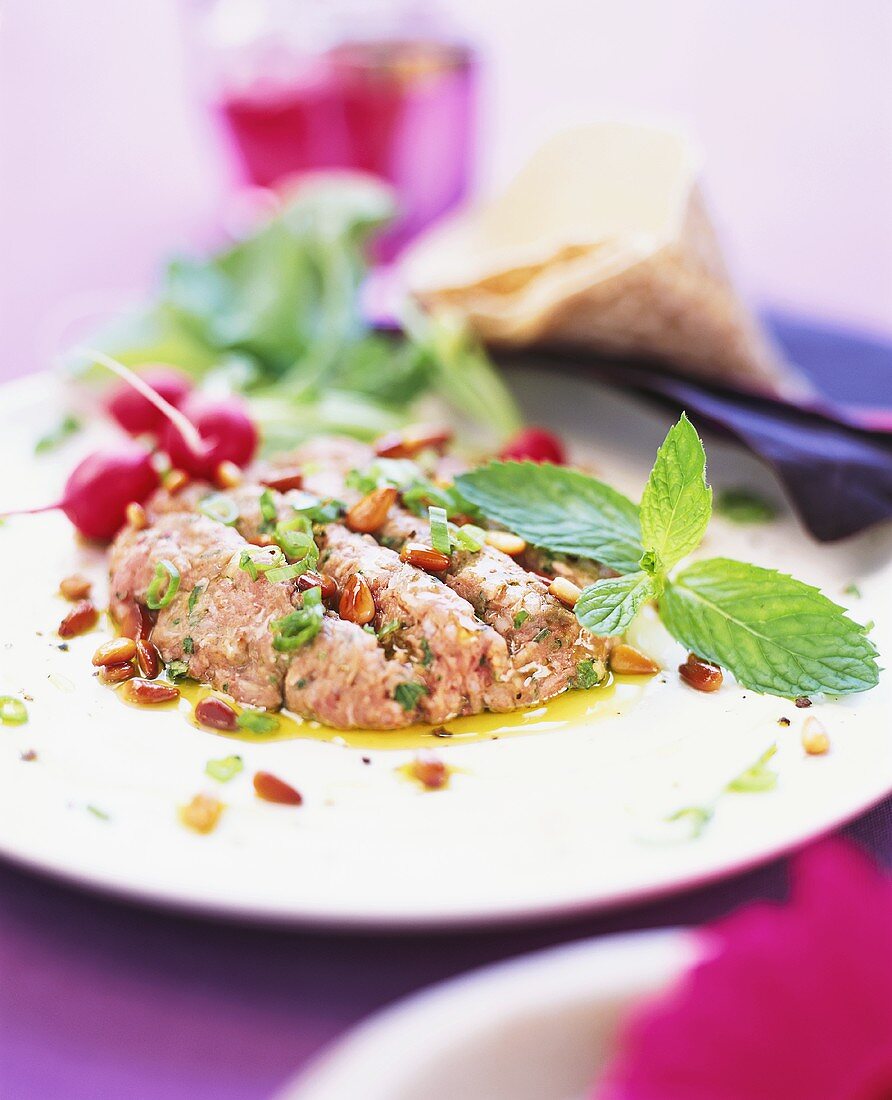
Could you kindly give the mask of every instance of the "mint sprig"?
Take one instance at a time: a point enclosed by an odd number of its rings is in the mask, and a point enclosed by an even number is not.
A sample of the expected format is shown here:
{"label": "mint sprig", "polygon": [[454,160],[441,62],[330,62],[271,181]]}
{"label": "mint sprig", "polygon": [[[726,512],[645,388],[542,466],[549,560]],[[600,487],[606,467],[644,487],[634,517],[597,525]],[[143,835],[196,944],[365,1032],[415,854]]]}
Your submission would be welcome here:
{"label": "mint sprig", "polygon": [[712,511],[712,491],[706,481],[706,453],[694,427],[684,414],[662,443],[642,496],[640,509],[612,488],[578,471],[546,464],[495,462],[457,478],[458,490],[483,513],[542,549],[595,559],[617,570],[622,576],[600,580],[584,589],[575,607],[582,627],[603,637],[625,633],[644,604],[656,600],[663,624],[686,648],[729,669],[743,687],[788,698],[824,692],[841,695],[867,690],[878,683],[877,651],[863,627],[817,589],[780,572],[723,558],[700,561],[673,575],[674,568],[702,542]]}
{"label": "mint sprig", "polygon": [[492,462],[458,477],[455,482],[460,494],[488,517],[499,522],[532,544],[557,552],[595,559],[622,573],[636,571],[642,553],[640,524],[637,507],[617,490],[579,471],[544,463],[520,462]]}

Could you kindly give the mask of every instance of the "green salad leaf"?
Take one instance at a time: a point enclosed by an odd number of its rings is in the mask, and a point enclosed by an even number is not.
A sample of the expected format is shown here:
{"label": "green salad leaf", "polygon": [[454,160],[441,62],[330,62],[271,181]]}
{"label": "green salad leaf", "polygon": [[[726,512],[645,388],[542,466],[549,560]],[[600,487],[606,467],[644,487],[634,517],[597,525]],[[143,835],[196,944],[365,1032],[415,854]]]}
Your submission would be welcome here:
{"label": "green salad leaf", "polygon": [[730,669],[741,684],[758,691],[785,696],[805,696],[820,692],[844,694],[866,690],[878,683],[877,651],[862,627],[847,616],[842,608],[811,586],[780,572],[718,557],[693,564],[668,583],[660,601],[660,616],[670,633],[696,654]]}
{"label": "green salad leaf", "polygon": [[546,463],[518,462],[492,462],[458,477],[455,483],[460,493],[490,519],[497,521],[532,544],[553,551],[595,559],[621,572],[636,572],[643,551],[638,509],[631,501],[613,488],[579,471]]}
{"label": "green salad leaf", "polygon": [[646,549],[654,553],[663,570],[669,571],[684,557],[699,545],[707,528],[712,508],[712,491],[705,481],[706,457],[702,442],[684,413],[679,421],[671,428],[659,450],[641,500],[640,517],[642,542]]}

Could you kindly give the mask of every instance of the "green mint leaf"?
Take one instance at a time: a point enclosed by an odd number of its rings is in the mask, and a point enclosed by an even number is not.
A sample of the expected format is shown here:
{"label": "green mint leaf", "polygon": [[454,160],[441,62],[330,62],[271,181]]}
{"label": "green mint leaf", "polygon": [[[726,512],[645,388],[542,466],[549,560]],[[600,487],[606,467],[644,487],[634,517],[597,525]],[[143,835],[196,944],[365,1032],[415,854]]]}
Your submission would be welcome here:
{"label": "green mint leaf", "polygon": [[644,603],[660,594],[662,584],[658,579],[643,571],[639,571],[619,577],[600,580],[582,591],[575,608],[576,616],[580,624],[591,633],[602,636],[622,635],[628,628]]}
{"label": "green mint leaf", "polygon": [[817,589],[776,571],[721,558],[696,562],[667,585],[660,601],[660,617],[670,633],[690,650],[729,669],[741,684],[760,692],[789,697],[818,693],[847,694],[867,690],[878,683],[877,651],[862,628]]}
{"label": "green mint leaf", "polygon": [[778,513],[777,507],[770,501],[756,493],[745,488],[728,488],[718,492],[715,503],[716,512],[733,522],[740,524],[751,524],[766,523],[775,519]]}
{"label": "green mint leaf", "polygon": [[460,493],[492,520],[499,522],[534,545],[550,550],[594,559],[624,573],[636,571],[643,551],[637,508],[628,498],[595,478],[566,467],[528,462],[493,462],[457,477],[455,484]]}
{"label": "green mint leaf", "polygon": [[702,442],[686,415],[682,414],[680,420],[671,428],[659,450],[641,500],[640,515],[642,542],[647,549],[655,552],[665,571],[669,570],[699,545],[705,532],[712,510],[712,491],[705,481],[706,458]]}

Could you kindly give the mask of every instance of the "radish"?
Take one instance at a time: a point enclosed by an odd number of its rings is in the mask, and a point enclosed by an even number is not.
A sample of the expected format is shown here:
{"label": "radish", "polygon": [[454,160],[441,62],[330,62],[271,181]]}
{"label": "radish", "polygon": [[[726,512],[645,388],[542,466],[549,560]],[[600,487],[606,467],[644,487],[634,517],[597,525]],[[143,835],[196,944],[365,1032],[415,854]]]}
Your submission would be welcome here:
{"label": "radish", "polygon": [[17,512],[9,512],[4,515],[32,514],[58,509],[62,510],[81,534],[89,539],[106,540],[112,538],[126,521],[126,510],[129,503],[145,501],[161,482],[149,451],[135,442],[125,441],[114,448],[93,452],[78,464],[66,482],[61,500],[53,504]]}
{"label": "radish", "polygon": [[[106,410],[119,425],[131,435],[148,434],[157,434],[166,422],[166,414],[134,387],[129,379],[126,383],[116,388],[105,403]],[[159,363],[142,370],[137,377],[171,406],[179,408],[192,390],[192,382],[183,372]]]}
{"label": "radish", "polygon": [[529,460],[535,462],[548,462],[561,465],[566,464],[566,452],[562,442],[558,436],[542,428],[530,427],[519,431],[499,452],[499,458],[505,460]]}
{"label": "radish", "polygon": [[250,462],[256,451],[259,439],[257,429],[242,402],[232,397],[221,400],[212,400],[193,393],[183,405],[181,412],[197,430],[201,440],[201,449],[190,446],[179,427],[170,421],[162,431],[160,442],[162,449],[166,451],[175,467],[182,469],[193,477],[213,481],[221,463],[229,461],[242,468]]}

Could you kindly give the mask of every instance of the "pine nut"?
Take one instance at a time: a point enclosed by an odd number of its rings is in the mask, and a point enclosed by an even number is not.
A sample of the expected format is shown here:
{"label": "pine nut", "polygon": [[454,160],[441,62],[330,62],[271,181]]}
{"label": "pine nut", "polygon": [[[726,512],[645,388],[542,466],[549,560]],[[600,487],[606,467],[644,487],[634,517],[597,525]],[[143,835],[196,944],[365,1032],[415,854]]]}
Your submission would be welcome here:
{"label": "pine nut", "polygon": [[270,773],[263,771],[259,771],[254,776],[253,783],[256,795],[266,801],[281,804],[299,806],[303,801],[301,794],[296,789]]}
{"label": "pine nut", "polygon": [[97,649],[92,658],[92,664],[97,667],[123,664],[131,661],[136,654],[136,644],[131,638],[119,637],[106,642]]}
{"label": "pine nut", "polygon": [[370,623],[375,617],[376,609],[372,593],[365,579],[360,574],[353,574],[346,583],[342,592],[339,603],[339,614],[342,619],[356,623],[361,626]]}
{"label": "pine nut", "polygon": [[634,675],[649,675],[660,671],[660,666],[648,656],[637,649],[624,643],[620,643],[613,648],[609,657],[611,670],[617,674]]}
{"label": "pine nut", "polygon": [[286,469],[275,475],[270,475],[261,479],[261,484],[272,489],[280,492],[284,492],[301,489],[303,484],[303,475],[298,469]]}
{"label": "pine nut", "polygon": [[451,564],[451,558],[445,553],[419,543],[409,542],[403,548],[400,555],[402,561],[430,573],[442,573],[447,571]]}
{"label": "pine nut", "polygon": [[141,504],[135,501],[131,501],[126,507],[125,514],[128,525],[134,530],[142,530],[146,528],[148,522],[145,510]]}
{"label": "pine nut", "polygon": [[180,808],[179,815],[182,824],[200,834],[208,834],[217,826],[225,805],[215,798],[205,794],[198,794],[186,805]]}
{"label": "pine nut", "polygon": [[681,677],[688,685],[702,692],[714,692],[721,687],[723,680],[723,674],[720,667],[690,652],[688,657],[678,670]]}
{"label": "pine nut", "polygon": [[120,632],[123,636],[137,640],[148,635],[153,625],[146,609],[133,601],[127,605],[122,612],[118,612],[118,624]]}
{"label": "pine nut", "polygon": [[442,450],[452,439],[453,433],[449,428],[429,425],[418,425],[399,432],[388,433],[377,440],[374,446],[375,453],[378,457],[397,458],[411,458],[426,449]]}
{"label": "pine nut", "polygon": [[178,698],[180,694],[179,689],[172,685],[138,678],[131,679],[125,689],[126,696],[131,702],[146,705],[155,705],[172,701]]}
{"label": "pine nut", "polygon": [[486,531],[485,538],[488,545],[512,557],[516,557],[525,551],[528,545],[525,540],[510,532],[502,531]]}
{"label": "pine nut", "polygon": [[112,685],[121,683],[134,677],[137,672],[132,662],[105,666],[100,669],[99,676],[100,682],[106,685]]}
{"label": "pine nut", "polygon": [[814,716],[808,716],[803,725],[801,739],[805,752],[810,755],[824,755],[830,750],[830,740],[825,728]]}
{"label": "pine nut", "polygon": [[419,753],[411,763],[409,769],[410,775],[428,789],[433,790],[440,789],[447,785],[449,774],[449,770],[446,764],[437,757],[430,753]]}
{"label": "pine nut", "polygon": [[183,471],[179,469],[173,469],[168,472],[164,481],[164,487],[170,495],[175,495],[189,483],[189,476]]}
{"label": "pine nut", "polygon": [[98,622],[99,614],[92,602],[88,600],[81,600],[72,609],[63,619],[58,629],[59,637],[68,638],[83,634],[94,628]]}
{"label": "pine nut", "polygon": [[60,584],[59,589],[61,595],[67,600],[73,602],[85,599],[89,597],[92,587],[92,582],[87,578],[79,574],[74,574],[63,579]]}
{"label": "pine nut", "polygon": [[297,586],[300,591],[305,591],[314,587],[321,587],[323,601],[330,601],[338,596],[338,586],[335,580],[327,574],[321,573],[314,570],[310,570],[298,576],[297,581]]}
{"label": "pine nut", "polygon": [[154,680],[159,674],[161,662],[159,653],[154,644],[141,636],[135,643],[137,662],[141,675],[148,680]]}
{"label": "pine nut", "polygon": [[235,488],[241,485],[243,480],[243,472],[233,461],[225,460],[218,465],[215,474],[215,482],[222,490]]}
{"label": "pine nut", "polygon": [[200,701],[196,706],[194,712],[195,719],[202,725],[215,729],[234,732],[237,728],[237,713],[231,706],[224,701],[214,696],[208,696]]}
{"label": "pine nut", "polygon": [[581,594],[581,589],[571,581],[564,577],[554,577],[548,588],[549,593],[556,598],[567,608],[571,610],[574,608]]}
{"label": "pine nut", "polygon": [[369,493],[347,511],[345,518],[345,525],[352,531],[359,533],[370,534],[380,529],[386,521],[390,509],[396,501],[398,493],[394,487],[383,487],[373,490]]}

